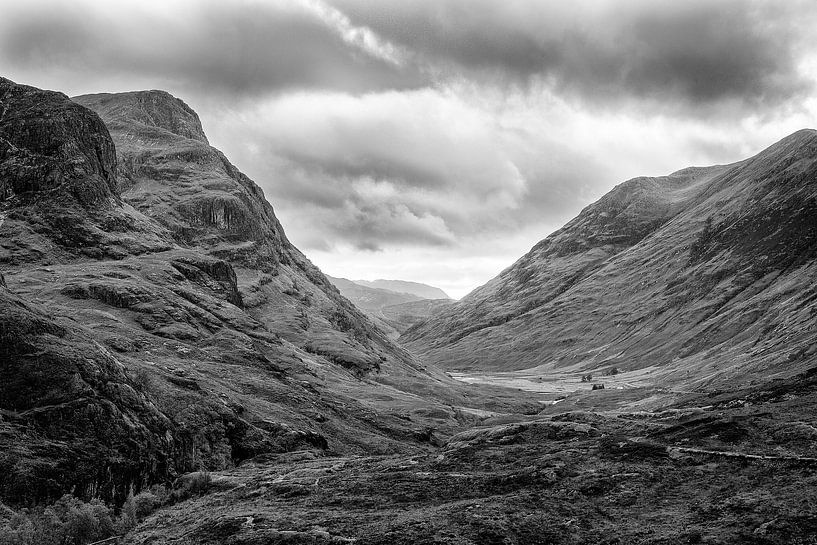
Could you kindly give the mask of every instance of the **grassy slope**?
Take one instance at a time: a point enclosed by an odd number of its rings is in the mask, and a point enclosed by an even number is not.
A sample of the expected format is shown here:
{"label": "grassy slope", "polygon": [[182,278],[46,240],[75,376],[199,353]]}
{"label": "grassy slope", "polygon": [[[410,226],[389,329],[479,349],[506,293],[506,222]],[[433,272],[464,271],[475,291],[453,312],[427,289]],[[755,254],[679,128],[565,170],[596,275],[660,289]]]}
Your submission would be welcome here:
{"label": "grassy slope", "polygon": [[686,170],[667,178],[631,180],[615,189],[490,282],[440,314],[404,334],[409,347],[426,360],[453,369],[521,369],[539,366],[570,373],[599,372],[615,366],[624,371],[656,366],[655,384],[691,387],[751,382],[804,369],[813,358],[817,334],[814,316],[817,234],[814,221],[817,199],[817,131],[799,131],[753,158],[731,166]]}

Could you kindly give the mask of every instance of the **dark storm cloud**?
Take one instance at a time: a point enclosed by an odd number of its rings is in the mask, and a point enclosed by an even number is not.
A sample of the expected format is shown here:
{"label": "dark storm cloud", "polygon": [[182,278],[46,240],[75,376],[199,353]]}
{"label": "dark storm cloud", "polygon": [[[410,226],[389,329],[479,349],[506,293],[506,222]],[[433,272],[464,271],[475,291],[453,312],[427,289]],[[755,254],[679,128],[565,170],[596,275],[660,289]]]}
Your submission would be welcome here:
{"label": "dark storm cloud", "polygon": [[38,70],[61,69],[170,86],[181,91],[247,97],[298,89],[328,89],[355,93],[443,85],[454,77],[514,86],[546,85],[565,97],[580,98],[595,105],[617,106],[626,99],[702,110],[727,101],[754,108],[779,106],[803,95],[813,84],[798,72],[799,49],[810,37],[817,10],[813,2],[758,0],[633,0],[629,1],[461,0],[331,0],[331,6],[318,0],[227,3],[208,1],[144,5],[128,2],[101,9],[99,3],[35,0],[5,7],[0,24],[0,68]]}
{"label": "dark storm cloud", "polygon": [[246,3],[240,6],[210,2],[184,3],[168,6],[169,11],[125,3],[117,14],[72,3],[34,1],[31,5],[5,9],[0,26],[0,67],[44,71],[62,68],[110,79],[116,77],[160,83],[170,82],[178,89],[243,97],[297,89],[331,89],[353,92],[417,87],[427,82],[413,66],[376,55],[344,39],[343,30],[321,16],[321,12],[292,3]]}
{"label": "dark storm cloud", "polygon": [[418,256],[416,271],[451,266],[447,277],[485,280],[620,181],[632,176],[664,174],[691,165],[730,162],[750,155],[789,132],[814,123],[813,79],[817,72],[813,28],[817,27],[817,2],[806,0],[177,0],[28,0],[3,2],[0,12],[0,73],[18,81],[74,94],[162,87],[196,108],[211,141],[263,187],[291,238],[300,247],[356,266],[355,276],[369,275],[368,264],[406,267],[405,252]]}
{"label": "dark storm cloud", "polygon": [[798,19],[807,20],[815,14],[815,3],[731,0],[651,1],[610,2],[591,0],[571,2],[558,1],[426,0],[415,2],[384,0],[374,3],[362,0],[333,0],[355,23],[369,26],[385,38],[418,52],[430,65],[442,65],[441,72],[459,71],[464,77],[488,77],[500,82],[516,82],[525,86],[537,80],[573,96],[591,100],[594,104],[610,104],[626,98],[675,101],[698,107],[732,99],[751,106],[772,106],[800,96],[811,88],[811,82],[803,78],[797,71],[798,47],[811,37],[813,29],[808,23],[798,27]]}

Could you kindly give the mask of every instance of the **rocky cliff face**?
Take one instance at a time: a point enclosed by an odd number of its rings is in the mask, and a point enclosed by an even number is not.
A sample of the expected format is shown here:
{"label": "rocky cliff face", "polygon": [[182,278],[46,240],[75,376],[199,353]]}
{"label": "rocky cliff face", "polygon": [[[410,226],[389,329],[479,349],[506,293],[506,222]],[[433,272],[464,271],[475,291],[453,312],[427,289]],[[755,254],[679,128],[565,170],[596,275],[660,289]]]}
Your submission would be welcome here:
{"label": "rocky cliff face", "polygon": [[467,402],[442,373],[424,369],[390,341],[333,288],[321,273],[289,242],[259,188],[207,143],[196,114],[180,101],[161,91],[78,98],[98,110],[102,117],[64,96],[0,80],[0,285],[0,500],[13,504],[44,502],[72,489],[81,496],[121,501],[130,489],[170,480],[187,470],[227,468],[257,455],[303,449],[324,453],[390,452],[423,449],[457,427],[453,405]]}
{"label": "rocky cliff face", "polygon": [[176,243],[224,260],[234,268],[243,307],[286,339],[316,354],[324,355],[360,373],[377,370],[382,362],[388,360],[406,362],[411,361],[363,317],[289,241],[261,189],[231,164],[223,154],[208,144],[196,114],[183,102],[160,90],[133,93],[89,95],[72,99],[98,112],[109,128],[117,149],[123,200],[168,229]]}
{"label": "rocky cliff face", "polygon": [[728,166],[687,169],[664,178],[639,178],[625,182],[542,242],[492,281],[402,337],[420,355],[447,368],[514,369],[532,368],[589,371],[653,369],[653,382],[696,385],[750,380],[800,371],[814,356],[817,333],[814,280],[817,270],[817,131],[805,130],[796,133],[750,159]]}
{"label": "rocky cliff face", "polygon": [[102,121],[86,109],[62,100],[58,94],[26,86],[16,85],[5,79],[0,79],[0,100],[5,105],[15,105],[3,109],[0,119],[0,149],[3,171],[0,180],[0,195],[6,200],[15,196],[30,198],[54,190],[62,190],[82,204],[94,204],[114,197],[116,193],[115,164],[115,150]]}
{"label": "rocky cliff face", "polygon": [[65,95],[16,84],[0,77],[0,181],[0,228],[5,224],[4,236],[0,241],[0,263],[45,262],[83,257],[112,257],[170,248],[170,239],[165,230],[149,221],[120,200],[117,186],[115,149],[104,123],[90,111],[69,101]]}

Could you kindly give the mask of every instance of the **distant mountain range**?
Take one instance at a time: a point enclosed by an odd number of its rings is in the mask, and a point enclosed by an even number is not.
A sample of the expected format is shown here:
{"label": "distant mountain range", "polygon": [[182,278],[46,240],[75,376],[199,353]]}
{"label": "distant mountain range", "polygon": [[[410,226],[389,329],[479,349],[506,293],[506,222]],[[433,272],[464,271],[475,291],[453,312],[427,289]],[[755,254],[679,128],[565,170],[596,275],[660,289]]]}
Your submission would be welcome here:
{"label": "distant mountain range", "polygon": [[388,334],[390,338],[395,339],[408,328],[422,321],[453,302],[442,290],[425,284],[396,280],[378,280],[372,281],[343,279],[327,276],[343,295],[363,311]]}
{"label": "distant mountain range", "polygon": [[451,299],[443,290],[426,284],[400,280],[390,280],[378,279],[373,281],[359,280],[354,280],[355,283],[364,286],[373,288],[389,290],[395,292],[412,294],[424,299]]}
{"label": "distant mountain range", "polygon": [[817,357],[817,130],[800,130],[749,159],[731,165],[684,169],[668,176],[636,178],[622,183],[546,239],[491,281],[406,332],[401,338],[420,358],[448,369],[515,370],[534,368],[582,373],[645,369],[653,384],[682,384],[689,387],[733,386],[806,371]]}

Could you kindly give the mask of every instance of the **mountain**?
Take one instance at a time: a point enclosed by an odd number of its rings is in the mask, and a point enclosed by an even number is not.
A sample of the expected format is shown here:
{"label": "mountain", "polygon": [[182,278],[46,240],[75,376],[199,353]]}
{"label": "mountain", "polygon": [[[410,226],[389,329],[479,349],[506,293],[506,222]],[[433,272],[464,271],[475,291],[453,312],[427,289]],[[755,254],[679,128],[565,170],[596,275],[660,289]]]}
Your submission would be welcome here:
{"label": "mountain", "polygon": [[378,311],[384,307],[409,302],[420,301],[424,298],[413,294],[398,292],[389,289],[369,287],[347,279],[330,277],[326,277],[337,287],[341,294],[352,302],[360,309],[366,311]]}
{"label": "mountain", "polygon": [[[213,492],[162,509],[144,520],[124,541],[131,544],[212,543],[555,543],[792,543],[813,540],[817,521],[810,506],[817,500],[815,476],[817,368],[814,364],[815,329],[815,133],[796,134],[751,160],[734,165],[686,170],[667,177],[628,181],[545,241],[491,283],[407,332],[413,348],[436,362],[490,369],[530,366],[544,360],[551,369],[594,370],[620,366],[623,375],[640,371],[666,374],[660,380],[696,382],[700,392],[653,387],[571,392],[527,415],[486,412],[479,424],[446,439],[436,451],[388,456],[339,456],[332,459],[295,453],[247,461],[242,467],[215,473]],[[740,385],[755,373],[757,384]]]}
{"label": "mountain", "polygon": [[441,289],[421,283],[398,280],[390,280],[378,279],[373,281],[359,280],[353,280],[357,284],[368,287],[388,290],[401,293],[408,293],[424,299],[450,299],[450,297]]}
{"label": "mountain", "polygon": [[569,373],[637,371],[651,383],[706,387],[741,384],[799,372],[815,362],[817,346],[817,182],[817,131],[802,129],[753,157],[731,165],[686,169],[661,178],[638,178],[624,182],[543,241],[493,280],[400,337],[421,359],[452,369],[510,370],[529,369]]}
{"label": "mountain", "polygon": [[[361,281],[356,281],[340,278],[327,277],[338,289],[342,295],[352,302],[385,331],[390,338],[395,340],[404,332],[412,326],[425,320],[440,309],[448,305],[452,300],[447,298],[437,299],[427,299],[411,293],[392,291],[391,289],[371,287]],[[418,290],[427,293],[443,292],[430,286],[400,281],[374,281],[391,283],[395,285],[410,284],[423,287]]]}
{"label": "mountain", "polygon": [[[300,449],[323,455],[422,451],[456,431],[468,417],[461,407],[482,403],[480,394],[421,364],[387,338],[290,243],[259,187],[207,142],[197,115],[180,100],[160,91],[69,97],[0,79],[0,501],[10,505],[30,505],[51,501],[66,493],[121,504],[130,490],[138,491],[156,483],[169,483],[186,471],[227,469],[251,458]],[[497,390],[490,404],[517,403]]]}

